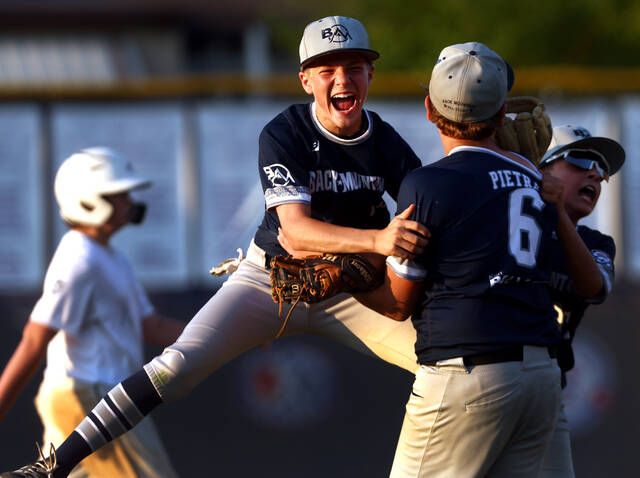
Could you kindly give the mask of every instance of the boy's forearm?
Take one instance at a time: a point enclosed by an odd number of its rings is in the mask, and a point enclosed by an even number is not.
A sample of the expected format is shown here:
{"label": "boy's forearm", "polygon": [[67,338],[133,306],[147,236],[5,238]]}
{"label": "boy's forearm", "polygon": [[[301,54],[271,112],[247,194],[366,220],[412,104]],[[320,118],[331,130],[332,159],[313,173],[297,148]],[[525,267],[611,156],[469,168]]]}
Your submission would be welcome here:
{"label": "boy's forearm", "polygon": [[559,211],[557,232],[562,246],[574,292],[585,298],[590,298],[595,297],[602,291],[603,281],[600,271],[591,253],[579,235],[573,223],[567,214]]}

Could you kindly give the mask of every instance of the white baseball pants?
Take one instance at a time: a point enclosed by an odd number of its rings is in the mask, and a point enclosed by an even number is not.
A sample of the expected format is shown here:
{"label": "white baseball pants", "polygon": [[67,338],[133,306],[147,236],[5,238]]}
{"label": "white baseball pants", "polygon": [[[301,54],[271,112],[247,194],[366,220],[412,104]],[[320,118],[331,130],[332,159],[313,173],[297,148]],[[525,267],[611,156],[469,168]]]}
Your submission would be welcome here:
{"label": "white baseball pants", "polygon": [[437,366],[420,366],[408,403],[391,474],[392,478],[424,478],[537,477],[558,416],[560,400],[560,371],[555,359],[550,359],[547,348],[524,346],[522,362],[509,362],[472,366],[465,365],[461,357],[438,362]]}

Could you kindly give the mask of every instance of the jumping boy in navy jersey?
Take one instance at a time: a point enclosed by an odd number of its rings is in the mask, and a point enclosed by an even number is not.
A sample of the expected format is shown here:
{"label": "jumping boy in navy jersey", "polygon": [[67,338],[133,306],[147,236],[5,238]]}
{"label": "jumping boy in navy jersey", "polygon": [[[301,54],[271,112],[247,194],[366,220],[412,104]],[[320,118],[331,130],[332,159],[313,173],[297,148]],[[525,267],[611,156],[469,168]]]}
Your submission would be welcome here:
{"label": "jumping boy in navy jersey", "polygon": [[497,147],[493,133],[503,120],[505,99],[513,79],[510,67],[497,54],[481,43],[465,43],[444,48],[433,69],[425,104],[429,120],[437,126],[447,157],[411,173],[403,181],[398,198],[398,210],[415,203],[415,219],[428,227],[432,235],[428,249],[413,260],[389,257],[385,284],[377,290],[357,297],[365,303],[395,320],[405,320],[410,314],[418,335],[416,349],[420,365],[409,400],[392,470],[391,477],[532,477],[538,473],[555,424],[560,402],[560,378],[554,350],[559,341],[548,285],[550,269],[545,253],[556,221],[555,209],[544,204],[540,194],[541,173],[526,158]]}
{"label": "jumping boy in navy jersey", "polygon": [[[265,195],[266,212],[245,259],[222,287],[189,323],[177,341],[139,371],[112,389],[55,452],[57,460],[40,461],[15,472],[3,473],[2,477],[64,476],[84,458],[134,426],[160,404],[188,394],[195,386],[220,367],[247,350],[272,340],[280,328],[276,305],[272,301],[269,277],[269,258],[284,251],[277,239],[279,227],[283,229],[293,248],[300,251],[361,252],[412,258],[422,253],[427,243],[428,229],[408,217],[413,209],[409,207],[390,222],[382,197],[385,191],[395,198],[402,178],[420,165],[419,159],[392,127],[364,108],[378,53],[370,48],[366,30],[358,20],[345,17],[328,17],[309,24],[305,29],[300,46],[300,81],[305,91],[313,97],[313,103],[291,106],[269,123],[260,136],[259,171]],[[346,294],[340,294],[324,302],[294,309],[285,334],[311,333],[325,336],[414,372],[417,366],[414,350],[415,332],[410,323],[396,323],[387,320]]]}
{"label": "jumping boy in navy jersey", "polygon": [[[585,311],[589,305],[602,303],[612,290],[614,275],[615,242],[612,238],[577,222],[592,213],[600,196],[602,182],[618,171],[624,163],[625,153],[621,145],[609,138],[593,137],[587,129],[579,126],[566,125],[554,128],[552,141],[548,150],[541,160],[540,167],[544,174],[542,194],[544,199],[557,205],[558,213],[557,233],[553,238],[551,250],[552,265],[551,286],[552,300],[563,311],[560,323],[562,342],[558,350],[558,361],[562,371],[563,387],[566,383],[565,373],[575,366],[571,343]],[[547,451],[540,476],[546,478],[571,478],[575,475],[572,462],[569,424],[562,408],[551,443]]]}

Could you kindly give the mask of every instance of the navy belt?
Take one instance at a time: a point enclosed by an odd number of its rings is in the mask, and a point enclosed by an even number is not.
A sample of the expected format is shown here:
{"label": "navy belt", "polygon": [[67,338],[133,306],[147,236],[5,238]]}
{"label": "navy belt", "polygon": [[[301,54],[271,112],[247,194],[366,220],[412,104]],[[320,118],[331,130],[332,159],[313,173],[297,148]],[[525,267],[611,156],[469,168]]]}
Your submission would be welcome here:
{"label": "navy belt", "polygon": [[[466,366],[474,366],[508,362],[523,361],[523,346],[509,346],[494,351],[483,353],[475,354],[463,357],[463,361]],[[555,347],[548,347],[549,355],[550,358],[556,358],[557,354]],[[433,360],[422,363],[423,365],[436,366],[439,360]]]}

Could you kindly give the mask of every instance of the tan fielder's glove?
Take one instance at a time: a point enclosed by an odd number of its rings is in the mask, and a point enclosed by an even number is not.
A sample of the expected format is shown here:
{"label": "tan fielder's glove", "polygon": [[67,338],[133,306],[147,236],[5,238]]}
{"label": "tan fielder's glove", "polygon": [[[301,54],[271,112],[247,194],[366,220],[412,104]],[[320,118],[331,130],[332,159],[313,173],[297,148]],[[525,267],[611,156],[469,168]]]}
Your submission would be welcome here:
{"label": "tan fielder's glove", "polygon": [[[529,159],[537,165],[550,144],[552,136],[552,127],[550,118],[546,112],[544,104],[537,98],[529,96],[515,97],[506,99],[506,113],[503,126],[496,130],[496,140],[499,146],[503,149],[517,152]],[[514,117],[508,115],[513,113]]]}
{"label": "tan fielder's glove", "polygon": [[281,316],[283,303],[293,304],[284,320],[277,337],[282,334],[293,309],[300,301],[310,304],[316,303],[329,298],[341,292],[363,292],[371,290],[381,285],[384,279],[384,273],[376,268],[366,259],[362,256],[357,254],[324,254],[299,259],[289,256],[277,256],[272,259],[270,276],[273,301],[279,304],[279,316]]}

